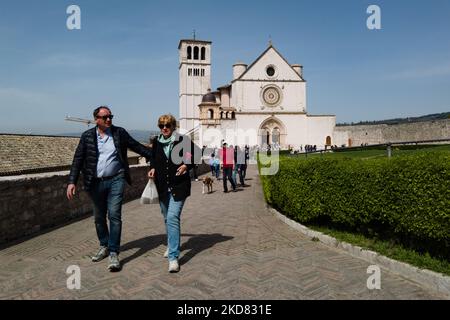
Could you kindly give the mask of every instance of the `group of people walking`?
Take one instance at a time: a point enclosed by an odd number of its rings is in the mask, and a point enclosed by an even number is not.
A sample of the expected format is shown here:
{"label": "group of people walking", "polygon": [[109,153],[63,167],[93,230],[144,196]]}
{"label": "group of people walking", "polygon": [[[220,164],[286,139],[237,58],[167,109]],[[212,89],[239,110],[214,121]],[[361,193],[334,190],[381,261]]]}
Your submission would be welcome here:
{"label": "group of people walking", "polygon": [[[169,261],[168,272],[178,272],[180,268],[178,259],[180,254],[180,217],[186,198],[190,196],[191,188],[191,182],[188,172],[201,161],[201,150],[186,136],[181,135],[176,132],[176,119],[171,115],[164,115],[158,118],[159,136],[153,139],[149,147],[142,145],[131,137],[125,129],[112,125],[113,114],[107,106],[102,106],[95,109],[93,115],[97,126],[84,132],[81,137],[75,153],[69,176],[69,180],[66,193],[69,200],[73,199],[77,189],[76,185],[80,174],[83,173],[84,189],[92,199],[96,232],[100,245],[98,252],[91,258],[94,263],[109,257],[108,270],[113,271],[118,271],[122,268],[119,258],[122,227],[121,212],[122,208],[125,183],[131,184],[130,171],[127,156],[128,148],[146,158],[151,165],[147,176],[155,182],[159,197],[159,202],[166,229],[167,239],[167,249],[164,255]],[[107,223],[109,219],[109,230]]]}
{"label": "group of people walking", "polygon": [[229,181],[233,191],[236,191],[238,183],[237,176],[239,176],[239,182],[240,186],[244,187],[246,174],[249,158],[249,148],[246,144],[244,148],[230,146],[224,141],[221,149],[217,149],[211,154],[209,162],[212,176],[215,176],[219,181],[220,171],[222,168],[223,176],[223,190],[226,194],[228,191],[227,181]]}

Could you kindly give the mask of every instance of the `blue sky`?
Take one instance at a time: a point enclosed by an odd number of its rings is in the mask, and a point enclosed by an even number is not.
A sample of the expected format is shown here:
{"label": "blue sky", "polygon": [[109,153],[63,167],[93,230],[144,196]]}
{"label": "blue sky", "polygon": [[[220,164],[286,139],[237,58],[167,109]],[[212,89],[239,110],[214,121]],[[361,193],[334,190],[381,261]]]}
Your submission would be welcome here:
{"label": "blue sky", "polygon": [[[66,115],[90,119],[93,108],[102,104],[110,105],[116,117],[114,123],[129,129],[155,129],[158,115],[168,112],[178,116],[178,44],[180,39],[191,38],[194,28],[198,39],[212,41],[212,88],[231,82],[233,63],[240,61],[250,64],[266,49],[270,35],[275,47],[289,62],[302,64],[307,82],[307,111],[311,114],[336,114],[338,123],[412,116],[450,111],[450,0],[390,1],[363,0],[337,1],[312,0],[278,1],[230,1],[200,0],[191,1],[45,0],[0,0],[0,132],[50,134],[86,130],[86,125],[63,121]],[[82,30],[69,31],[66,27],[66,9],[72,3],[81,7]],[[371,30],[366,28],[367,8],[371,3],[381,7],[382,30]]]}

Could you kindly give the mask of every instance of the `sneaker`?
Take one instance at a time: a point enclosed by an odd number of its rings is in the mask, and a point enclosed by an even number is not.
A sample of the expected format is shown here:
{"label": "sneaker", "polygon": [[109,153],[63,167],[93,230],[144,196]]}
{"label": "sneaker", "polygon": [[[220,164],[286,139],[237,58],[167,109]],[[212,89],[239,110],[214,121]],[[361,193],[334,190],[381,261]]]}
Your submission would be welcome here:
{"label": "sneaker", "polygon": [[120,270],[121,267],[120,262],[118,256],[118,254],[114,252],[111,252],[110,256],[109,254],[109,262],[108,269],[111,271],[116,271]]}
{"label": "sneaker", "polygon": [[96,255],[92,256],[92,260],[93,262],[97,262],[102,260],[107,257],[108,257],[109,254],[108,249],[107,247],[100,247],[100,248]]}
{"label": "sneaker", "polygon": [[165,251],[163,256],[165,257],[163,258],[168,258],[169,251],[168,247]]}
{"label": "sneaker", "polygon": [[180,269],[179,264],[177,259],[174,260],[170,261],[169,262],[169,267],[168,271],[171,273],[179,272]]}

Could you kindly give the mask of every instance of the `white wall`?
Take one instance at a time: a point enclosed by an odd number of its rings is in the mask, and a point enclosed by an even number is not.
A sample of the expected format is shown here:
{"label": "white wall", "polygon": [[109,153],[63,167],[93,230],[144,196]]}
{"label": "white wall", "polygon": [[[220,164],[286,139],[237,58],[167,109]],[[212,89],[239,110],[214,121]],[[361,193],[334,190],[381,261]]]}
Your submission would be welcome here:
{"label": "white wall", "polygon": [[[246,80],[265,79],[270,79],[274,80],[278,79],[289,80],[302,80],[298,73],[272,48],[270,48],[252,67],[248,69],[246,74],[241,78]],[[266,66],[271,65],[275,66],[276,73],[273,77],[269,77],[266,73]]]}
{"label": "white wall", "polygon": [[318,149],[324,149],[326,141],[326,137],[329,136],[331,137],[331,144],[334,145],[333,139],[333,135],[335,124],[335,116],[307,116],[308,122],[308,144],[312,145],[316,145]]}
{"label": "white wall", "polygon": [[[196,125],[197,121],[184,118],[194,118],[198,119],[199,115],[198,105],[201,103],[202,97],[211,86],[211,48],[210,44],[192,41],[186,41],[181,43],[179,51],[179,59],[180,63],[179,70],[179,110],[180,132],[189,131]],[[199,60],[187,59],[187,47],[192,46],[192,58],[195,56],[193,51],[195,46],[199,47]],[[205,75],[201,77],[201,70],[199,76],[192,75],[188,77],[188,69],[205,69]],[[200,60],[202,47],[206,47],[205,60]]]}

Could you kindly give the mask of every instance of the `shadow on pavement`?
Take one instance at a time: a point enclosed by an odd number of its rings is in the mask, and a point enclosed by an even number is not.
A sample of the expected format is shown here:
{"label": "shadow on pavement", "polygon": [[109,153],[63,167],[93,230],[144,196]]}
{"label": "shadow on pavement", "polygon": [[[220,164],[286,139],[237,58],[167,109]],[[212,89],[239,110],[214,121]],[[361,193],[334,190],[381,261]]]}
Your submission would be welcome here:
{"label": "shadow on pavement", "polygon": [[[180,265],[186,263],[197,254],[205,250],[214,246],[215,244],[233,239],[231,236],[224,236],[220,234],[182,234],[182,236],[190,237],[189,240],[181,245],[181,251],[190,250],[186,253],[185,253],[179,261]],[[128,250],[138,248],[139,250],[132,254],[132,255],[121,260],[122,266],[152,250],[162,245],[167,246],[167,238],[165,234],[159,234],[145,237],[140,239],[129,242],[121,246],[121,252],[124,252]]]}
{"label": "shadow on pavement", "polygon": [[221,234],[183,234],[183,236],[188,236],[190,237],[188,241],[182,244],[181,251],[190,250],[183,255],[179,260],[180,266],[186,263],[199,253],[212,247],[216,244],[223,242],[228,241],[234,238],[230,236],[225,236]]}
{"label": "shadow on pavement", "polygon": [[121,260],[122,266],[129,262],[135,259],[149,251],[154,249],[162,245],[167,245],[167,238],[165,234],[160,234],[156,235],[149,236],[136,240],[127,243],[120,248],[122,252],[132,249],[139,248],[139,250],[130,256],[125,258]]}

